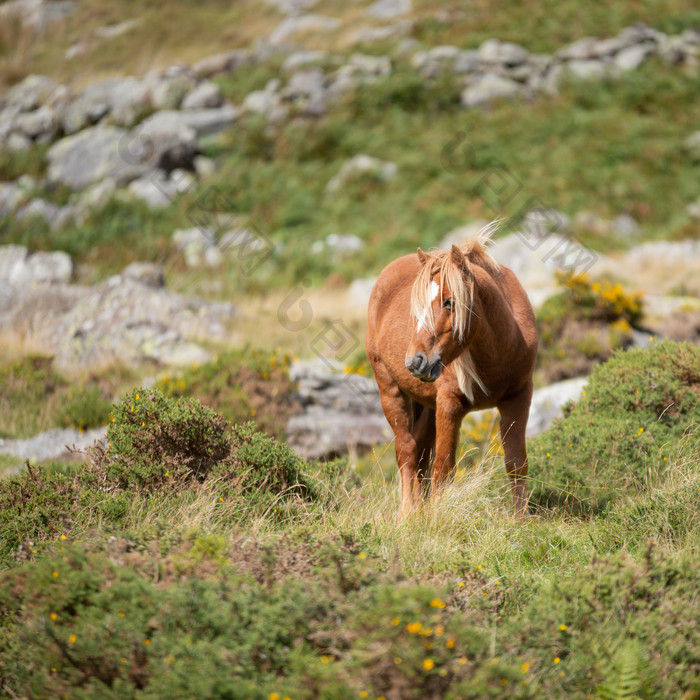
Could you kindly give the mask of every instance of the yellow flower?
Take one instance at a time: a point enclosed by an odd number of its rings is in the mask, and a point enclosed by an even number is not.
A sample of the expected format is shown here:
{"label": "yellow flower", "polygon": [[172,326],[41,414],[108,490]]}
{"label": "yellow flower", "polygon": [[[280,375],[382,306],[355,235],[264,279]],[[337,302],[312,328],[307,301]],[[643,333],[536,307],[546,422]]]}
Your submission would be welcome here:
{"label": "yellow flower", "polygon": [[57,571],[53,571],[52,574],[53,578],[58,578],[59,576],[59,572]]}
{"label": "yellow flower", "polygon": [[327,655],[322,655],[321,658],[322,663],[327,664],[328,664],[332,661],[332,657]]}
{"label": "yellow flower", "polygon": [[478,564],[477,567],[478,570],[481,570],[482,569],[482,565],[480,564]]}
{"label": "yellow flower", "polygon": [[437,625],[434,630],[436,636],[441,636],[443,635],[445,630],[443,625]]}
{"label": "yellow flower", "polygon": [[430,660],[429,658],[423,661],[423,668],[428,671],[433,669],[434,667],[434,663],[431,658]]}
{"label": "yellow flower", "polygon": [[494,583],[494,585],[498,585],[499,584],[499,580],[495,580]]}
{"label": "yellow flower", "polygon": [[49,616],[52,621],[54,621],[57,619],[57,615],[55,612],[51,612]]}
{"label": "yellow flower", "polygon": [[70,644],[73,644],[77,641],[77,637],[74,635],[70,635],[68,640]]}
{"label": "yellow flower", "polygon": [[461,665],[465,665],[466,664],[468,659],[467,658],[466,656],[463,656],[458,659],[458,663]]}
{"label": "yellow flower", "polygon": [[120,617],[125,617],[125,612],[121,611],[118,613]]}
{"label": "yellow flower", "polygon": [[446,648],[450,649],[454,647],[455,643],[455,639],[453,638],[449,638],[446,642],[445,644]]}
{"label": "yellow flower", "polygon": [[359,558],[361,559],[365,559],[366,557],[366,553],[362,552],[361,551],[358,555]]}
{"label": "yellow flower", "polygon": [[527,673],[529,670],[530,666],[529,662],[524,662],[521,666],[521,672],[523,673]]}
{"label": "yellow flower", "polygon": [[368,696],[368,695],[367,691],[363,691],[365,690],[359,692],[359,697],[363,698],[367,698]]}
{"label": "yellow flower", "polygon": [[60,537],[61,540],[65,540],[66,539],[66,535],[64,534],[63,533]]}
{"label": "yellow flower", "polygon": [[394,626],[396,626],[400,624],[400,622],[399,618],[394,618],[393,620],[392,618],[391,624]]}
{"label": "yellow flower", "polygon": [[278,693],[270,693],[268,697],[268,700],[279,700],[279,696]]}
{"label": "yellow flower", "polygon": [[402,663],[402,658],[400,657],[394,657],[394,659],[393,659],[395,664],[398,665]]}
{"label": "yellow flower", "polygon": [[422,623],[418,622],[416,622],[408,624],[406,628],[408,632],[412,634],[416,634],[419,633],[422,627]]}
{"label": "yellow flower", "polygon": [[446,607],[446,603],[440,599],[436,598],[430,601],[430,606],[433,607],[437,608],[441,608],[441,609]]}
{"label": "yellow flower", "polygon": [[144,639],[144,643],[145,645],[149,645],[151,644],[151,640],[149,639]]}
{"label": "yellow flower", "polygon": [[142,427],[145,427],[145,422],[142,422]]}
{"label": "yellow flower", "polygon": [[561,660],[560,657],[555,657],[554,660],[554,664],[556,664],[560,663]]}
{"label": "yellow flower", "polygon": [[138,400],[140,396],[141,395],[137,394],[136,395],[135,399]]}
{"label": "yellow flower", "polygon": [[561,624],[559,628],[561,632],[562,631],[566,631],[568,628],[566,624]]}

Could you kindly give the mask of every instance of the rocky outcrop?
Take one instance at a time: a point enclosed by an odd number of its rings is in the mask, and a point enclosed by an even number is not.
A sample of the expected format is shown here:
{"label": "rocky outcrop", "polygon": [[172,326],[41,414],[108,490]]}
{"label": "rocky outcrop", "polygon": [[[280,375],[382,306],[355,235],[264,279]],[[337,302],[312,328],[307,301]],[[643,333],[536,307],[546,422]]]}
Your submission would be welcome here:
{"label": "rocky outcrop", "polygon": [[31,254],[21,246],[0,246],[0,332],[10,332],[29,345],[55,357],[59,366],[99,366],[109,362],[142,363],[146,361],[179,366],[204,363],[211,356],[197,341],[226,339],[226,326],[235,318],[235,309],[231,304],[208,302],[170,292],[161,285],[163,272],[152,265],[129,265],[122,274],[113,276],[95,286],[69,284],[73,266],[69,256],[61,252]]}

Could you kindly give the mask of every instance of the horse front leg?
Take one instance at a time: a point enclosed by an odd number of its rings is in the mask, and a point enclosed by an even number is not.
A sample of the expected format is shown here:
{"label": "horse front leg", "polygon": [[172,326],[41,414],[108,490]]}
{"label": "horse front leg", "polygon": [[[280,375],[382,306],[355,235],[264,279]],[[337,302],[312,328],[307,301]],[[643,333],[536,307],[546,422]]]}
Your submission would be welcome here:
{"label": "horse front leg", "polygon": [[442,396],[438,393],[436,411],[436,439],[435,456],[433,460],[431,484],[432,491],[431,496],[433,500],[453,472],[456,464],[456,453],[458,445],[460,425],[467,412],[458,398],[451,395]]}
{"label": "horse front leg", "polygon": [[505,466],[512,483],[514,511],[516,515],[523,517],[528,513],[528,504],[526,484],[526,479],[528,472],[528,461],[526,447],[526,429],[533,389],[531,380],[517,395],[497,404],[500,415],[500,432],[505,455]]}

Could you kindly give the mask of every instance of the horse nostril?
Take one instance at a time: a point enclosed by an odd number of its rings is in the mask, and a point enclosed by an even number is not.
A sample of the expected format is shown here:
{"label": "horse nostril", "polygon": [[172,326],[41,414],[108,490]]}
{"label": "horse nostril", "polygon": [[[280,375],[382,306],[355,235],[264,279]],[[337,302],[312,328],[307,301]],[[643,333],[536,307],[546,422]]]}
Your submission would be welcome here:
{"label": "horse nostril", "polygon": [[427,363],[427,358],[424,353],[418,353],[411,357],[407,356],[405,360],[405,364],[408,370],[412,372],[419,372],[423,371]]}

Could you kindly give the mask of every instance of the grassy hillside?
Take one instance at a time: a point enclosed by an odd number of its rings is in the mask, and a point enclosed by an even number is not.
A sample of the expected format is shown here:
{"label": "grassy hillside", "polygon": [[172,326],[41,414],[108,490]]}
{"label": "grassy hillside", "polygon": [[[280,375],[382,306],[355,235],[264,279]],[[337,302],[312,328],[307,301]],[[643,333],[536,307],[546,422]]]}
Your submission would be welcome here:
{"label": "grassy hillside", "polygon": [[[693,697],[700,687],[697,585],[700,489],[699,403],[691,403],[669,424],[662,404],[698,393],[698,350],[666,343],[653,350],[620,353],[596,374],[584,402],[533,445],[533,515],[525,522],[511,516],[510,493],[500,457],[492,455],[461,471],[440,500],[407,520],[399,520],[395,471],[378,455],[360,463],[304,463],[285,446],[245,425],[229,431],[222,418],[194,400],[168,398],[156,389],[134,389],[114,407],[107,450],[91,450],[85,465],[60,472],[34,469],[0,484],[3,571],[0,588],[0,680],[13,695],[40,697],[79,694],[83,697],[426,698]],[[563,439],[579,441],[590,475],[577,485],[565,468],[540,464],[539,448],[554,450]],[[638,430],[609,431],[604,407],[621,406],[631,425],[645,411],[651,416],[643,441]],[[657,365],[687,367],[658,397],[641,383]],[[601,508],[565,507],[597,486],[614,486],[614,499]],[[642,460],[632,478],[624,478],[630,450],[651,462],[663,452],[662,468],[648,468]],[[602,443],[618,461],[608,464],[608,477],[595,468]],[[538,496],[542,485],[569,497],[554,503]],[[580,420],[590,406],[601,413],[600,426]],[[604,441],[593,432],[610,431]]]}

